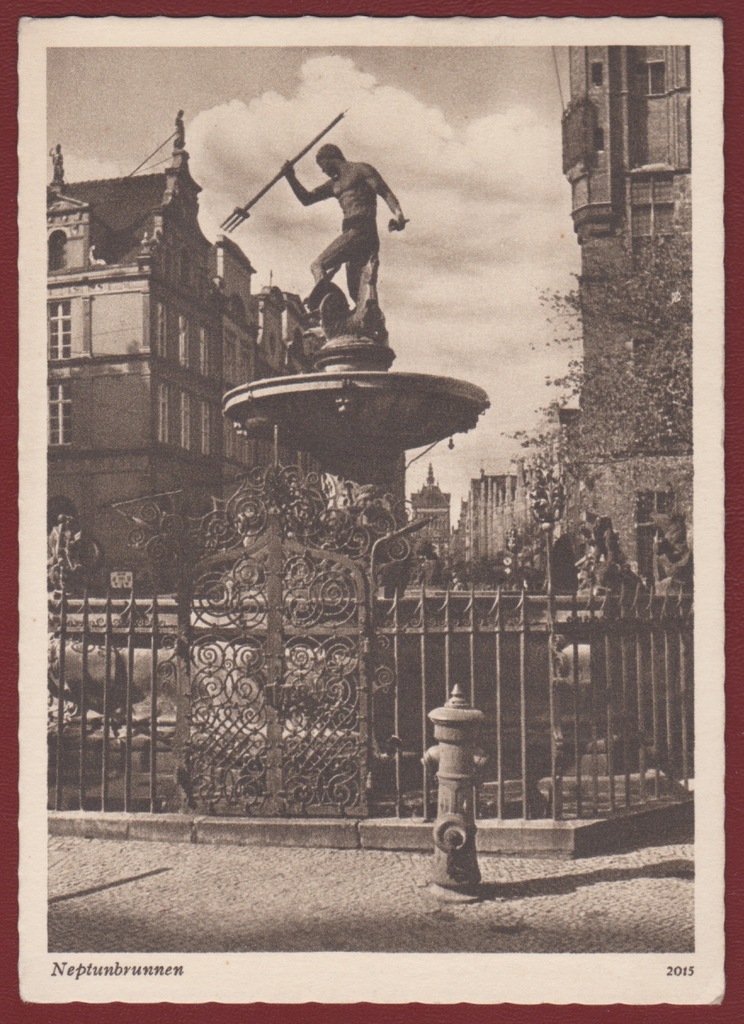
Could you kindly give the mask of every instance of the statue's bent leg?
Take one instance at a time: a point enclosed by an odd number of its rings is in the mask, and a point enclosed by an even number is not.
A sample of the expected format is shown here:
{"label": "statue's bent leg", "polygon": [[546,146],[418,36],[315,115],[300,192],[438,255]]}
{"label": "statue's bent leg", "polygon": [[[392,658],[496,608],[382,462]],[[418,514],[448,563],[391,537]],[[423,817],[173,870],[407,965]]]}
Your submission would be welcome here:
{"label": "statue's bent leg", "polygon": [[345,231],[332,242],[317,258],[310,267],[316,283],[326,277],[330,278],[353,254],[352,231]]}
{"label": "statue's bent leg", "polygon": [[311,265],[311,270],[315,284],[310,294],[305,300],[305,304],[311,312],[315,312],[319,307],[321,301],[328,291],[329,284],[334,275],[352,254],[353,248],[350,240],[351,232],[346,230],[324,250]]}

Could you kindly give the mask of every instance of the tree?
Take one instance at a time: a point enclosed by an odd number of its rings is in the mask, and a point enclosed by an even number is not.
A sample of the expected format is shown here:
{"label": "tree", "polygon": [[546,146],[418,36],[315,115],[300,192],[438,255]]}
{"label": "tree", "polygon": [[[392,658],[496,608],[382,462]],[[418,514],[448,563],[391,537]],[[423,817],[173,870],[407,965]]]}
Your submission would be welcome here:
{"label": "tree", "polygon": [[684,237],[650,239],[623,251],[602,271],[579,279],[578,288],[568,293],[553,293],[542,296],[555,332],[555,344],[573,346],[576,351],[583,341],[583,357],[573,359],[565,376],[546,380],[558,392],[554,406],[578,395],[581,413],[575,420],[558,432],[553,425],[532,434],[516,434],[523,446],[561,462],[563,469],[580,476],[588,464],[637,455],[688,454],[692,452],[692,286],[690,241]]}

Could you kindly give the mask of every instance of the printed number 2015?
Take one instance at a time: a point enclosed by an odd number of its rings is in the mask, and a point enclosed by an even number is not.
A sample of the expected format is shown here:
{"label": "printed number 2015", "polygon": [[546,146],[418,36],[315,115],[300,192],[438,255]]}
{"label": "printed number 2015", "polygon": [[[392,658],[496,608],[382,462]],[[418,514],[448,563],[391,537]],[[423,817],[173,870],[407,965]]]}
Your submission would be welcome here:
{"label": "printed number 2015", "polygon": [[682,976],[693,976],[694,972],[694,966],[667,966],[667,976],[673,976],[677,977]]}

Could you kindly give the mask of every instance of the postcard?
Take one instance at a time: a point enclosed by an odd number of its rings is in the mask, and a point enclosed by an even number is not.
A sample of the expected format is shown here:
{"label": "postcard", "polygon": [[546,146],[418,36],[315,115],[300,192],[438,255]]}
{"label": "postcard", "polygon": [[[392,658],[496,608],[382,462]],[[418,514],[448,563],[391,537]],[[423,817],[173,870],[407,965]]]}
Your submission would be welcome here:
{"label": "postcard", "polygon": [[712,18],[64,18],[22,19],[20,34],[21,997],[32,1002],[711,1004],[723,999],[723,24]]}

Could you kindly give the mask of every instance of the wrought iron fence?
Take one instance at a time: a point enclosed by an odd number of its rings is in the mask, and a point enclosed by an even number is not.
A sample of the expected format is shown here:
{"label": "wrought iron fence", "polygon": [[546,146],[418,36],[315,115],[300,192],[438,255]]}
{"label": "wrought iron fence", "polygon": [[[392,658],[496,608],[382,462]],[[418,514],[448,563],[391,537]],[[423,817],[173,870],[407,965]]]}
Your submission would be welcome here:
{"label": "wrought iron fence", "polygon": [[603,816],[653,801],[682,798],[688,793],[693,769],[692,599],[684,594],[658,596],[641,586],[613,594],[549,598],[545,594],[410,591],[376,603],[378,665],[372,688],[375,752],[373,812],[434,816],[434,781],[422,757],[433,737],[427,713],[442,703],[456,682],[486,718],[482,729],[478,810],[481,817],[566,818]]}
{"label": "wrought iron fence", "polygon": [[[116,506],[132,525],[132,545],[143,550],[177,594],[144,598],[119,592],[101,600],[67,593],[68,544],[57,538],[49,616],[49,803],[56,809],[156,811],[186,809],[215,814],[434,816],[434,784],[424,754],[433,738],[427,714],[446,700],[456,682],[484,714],[478,805],[480,816],[554,819],[606,815],[659,800],[684,798],[693,772],[692,599],[685,593],[658,595],[641,586],[572,598],[530,593],[407,589],[411,535],[424,524],[411,521],[387,494],[277,465],[250,473],[230,497],[193,510],[181,492],[149,496]],[[535,515],[547,533],[561,516],[565,495],[552,471],[539,471],[531,494]]]}
{"label": "wrought iron fence", "polygon": [[173,598],[137,600],[131,595],[106,599],[72,598],[63,590],[49,597],[48,720],[48,772],[49,806],[56,809],[160,811],[176,807],[174,747],[178,722],[178,652],[176,607]]}
{"label": "wrought iron fence", "polygon": [[[562,818],[603,816],[651,802],[685,797],[693,771],[693,604],[689,595],[656,595],[641,587],[601,597],[549,597],[521,592],[431,591],[423,588],[373,600],[365,656],[370,684],[365,813],[434,816],[434,780],[421,759],[432,738],[427,712],[443,703],[456,681],[484,713],[479,794],[480,817]],[[149,599],[110,595],[104,600],[70,596],[63,591],[50,599],[49,720],[49,805],[58,809],[160,811],[189,806],[190,781],[184,759],[194,712],[191,690],[203,644],[188,607],[169,595]],[[250,758],[264,756],[251,745]]]}

